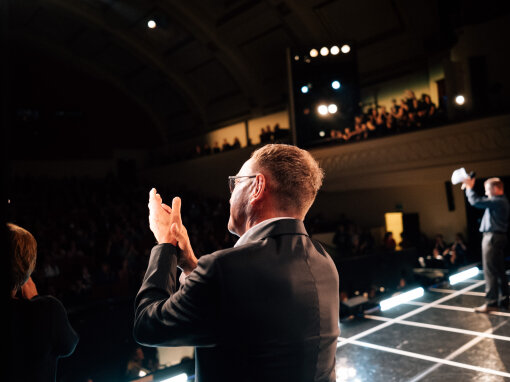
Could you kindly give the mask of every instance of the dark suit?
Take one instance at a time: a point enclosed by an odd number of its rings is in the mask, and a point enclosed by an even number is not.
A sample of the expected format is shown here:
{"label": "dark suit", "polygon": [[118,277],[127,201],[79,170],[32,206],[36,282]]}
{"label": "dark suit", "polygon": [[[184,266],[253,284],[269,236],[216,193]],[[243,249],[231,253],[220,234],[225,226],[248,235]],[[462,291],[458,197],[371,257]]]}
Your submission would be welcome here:
{"label": "dark suit", "polygon": [[196,373],[198,382],[221,381],[307,381],[335,381],[335,354],[338,334],[339,296],[338,273],[332,260],[322,247],[310,239],[301,220],[284,219],[253,227],[248,243],[201,257],[196,268],[188,277],[180,289],[176,292],[176,248],[169,244],[161,244],[153,248],[143,284],[136,298],[134,336],[139,343],[151,346],[196,346]]}

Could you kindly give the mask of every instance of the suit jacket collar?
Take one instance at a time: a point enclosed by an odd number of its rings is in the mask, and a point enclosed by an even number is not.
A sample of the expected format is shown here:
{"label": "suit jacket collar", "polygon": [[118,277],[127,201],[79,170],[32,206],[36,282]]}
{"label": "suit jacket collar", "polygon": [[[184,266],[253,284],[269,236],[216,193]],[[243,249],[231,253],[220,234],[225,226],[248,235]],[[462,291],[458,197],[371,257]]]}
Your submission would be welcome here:
{"label": "suit jacket collar", "polygon": [[281,218],[275,218],[266,220],[252,227],[241,236],[234,246],[235,247],[248,243],[264,239],[268,237],[272,237],[285,234],[293,234],[308,235],[304,225],[303,221],[294,218],[286,217]]}

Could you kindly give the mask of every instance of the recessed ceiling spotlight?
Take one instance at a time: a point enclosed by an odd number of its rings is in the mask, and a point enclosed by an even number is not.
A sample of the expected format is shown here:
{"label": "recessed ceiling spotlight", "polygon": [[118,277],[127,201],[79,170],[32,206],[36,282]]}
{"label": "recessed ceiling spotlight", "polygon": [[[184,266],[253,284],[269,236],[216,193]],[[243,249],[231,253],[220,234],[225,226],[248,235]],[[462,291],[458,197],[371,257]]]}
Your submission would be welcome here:
{"label": "recessed ceiling spotlight", "polygon": [[317,109],[318,113],[322,116],[324,116],[328,114],[328,107],[326,105],[322,104],[320,105],[319,105]]}
{"label": "recessed ceiling spotlight", "polygon": [[148,21],[147,26],[151,29],[157,28],[155,27],[157,26],[155,21],[151,19],[151,20]]}
{"label": "recessed ceiling spotlight", "polygon": [[309,53],[311,57],[317,57],[319,53],[318,53],[317,49],[311,49]]}
{"label": "recessed ceiling spotlight", "polygon": [[329,53],[329,49],[326,47],[322,47],[320,51],[320,54],[323,56],[327,56]]}
{"label": "recessed ceiling spotlight", "polygon": [[333,55],[337,55],[340,51],[339,47],[335,45],[330,48],[330,53]]}
{"label": "recessed ceiling spotlight", "polygon": [[334,114],[336,113],[338,109],[336,104],[330,104],[327,109],[330,114]]}
{"label": "recessed ceiling spotlight", "polygon": [[350,52],[351,49],[349,45],[346,44],[342,46],[341,49],[342,53],[346,54]]}
{"label": "recessed ceiling spotlight", "polygon": [[339,81],[338,80],[334,80],[333,82],[332,80],[331,87],[335,90],[336,90],[340,89],[341,85]]}
{"label": "recessed ceiling spotlight", "polygon": [[455,101],[457,105],[464,105],[465,101],[465,97],[462,95],[458,95],[455,97]]}

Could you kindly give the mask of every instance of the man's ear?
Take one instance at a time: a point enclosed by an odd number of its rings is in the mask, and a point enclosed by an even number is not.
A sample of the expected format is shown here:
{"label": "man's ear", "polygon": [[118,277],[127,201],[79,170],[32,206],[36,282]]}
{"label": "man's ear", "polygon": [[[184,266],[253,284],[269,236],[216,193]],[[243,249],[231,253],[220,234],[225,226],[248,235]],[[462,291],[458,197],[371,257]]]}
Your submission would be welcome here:
{"label": "man's ear", "polygon": [[267,190],[266,177],[262,174],[257,174],[254,184],[254,187],[251,193],[250,198],[250,203],[253,204],[261,200],[265,194]]}

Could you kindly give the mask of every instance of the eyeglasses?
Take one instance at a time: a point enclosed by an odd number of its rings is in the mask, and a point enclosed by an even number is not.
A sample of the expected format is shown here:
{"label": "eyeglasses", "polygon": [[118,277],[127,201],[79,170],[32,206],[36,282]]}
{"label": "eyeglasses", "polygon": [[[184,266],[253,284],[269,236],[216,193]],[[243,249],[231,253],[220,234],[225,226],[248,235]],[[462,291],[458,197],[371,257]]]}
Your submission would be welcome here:
{"label": "eyeglasses", "polygon": [[230,176],[228,177],[229,187],[230,193],[232,193],[237,183],[236,180],[242,178],[254,178],[258,175],[250,175],[248,176]]}

